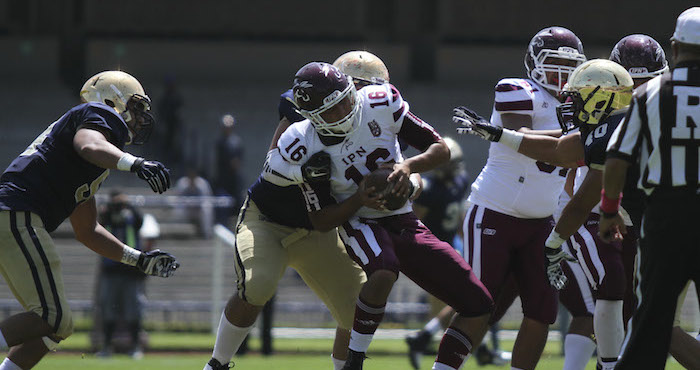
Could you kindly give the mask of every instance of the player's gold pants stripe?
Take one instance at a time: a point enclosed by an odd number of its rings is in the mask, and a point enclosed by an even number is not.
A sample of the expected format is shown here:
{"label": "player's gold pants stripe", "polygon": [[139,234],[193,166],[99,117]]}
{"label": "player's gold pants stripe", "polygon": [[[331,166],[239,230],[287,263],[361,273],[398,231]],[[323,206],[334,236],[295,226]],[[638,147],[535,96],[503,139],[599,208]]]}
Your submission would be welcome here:
{"label": "player's gold pants stripe", "polygon": [[54,332],[58,332],[63,314],[61,303],[56,284],[51,268],[50,262],[49,261],[38,237],[31,223],[31,212],[25,212],[25,224],[34,245],[40,257],[47,276],[52,295],[56,308],[56,315],[53,327]]}
{"label": "player's gold pants stripe", "polygon": [[[61,330],[61,326],[64,314],[60,294],[52,268],[51,262],[46,253],[36,230],[32,225],[32,214],[28,212],[9,211],[9,217],[10,229],[16,243],[30,270],[34,287],[35,287],[41,308],[41,318],[52,326],[53,331],[57,333]],[[11,278],[6,277],[7,283],[25,308],[29,303],[22,299],[23,295],[18,290]],[[51,313],[55,310],[55,315]]]}
{"label": "player's gold pants stripe", "polygon": [[40,301],[42,309],[42,319],[48,323],[48,316],[49,312],[41,280],[39,276],[38,269],[25,244],[20,234],[17,224],[17,211],[10,211],[10,228],[15,240],[26,260],[30,268]]}

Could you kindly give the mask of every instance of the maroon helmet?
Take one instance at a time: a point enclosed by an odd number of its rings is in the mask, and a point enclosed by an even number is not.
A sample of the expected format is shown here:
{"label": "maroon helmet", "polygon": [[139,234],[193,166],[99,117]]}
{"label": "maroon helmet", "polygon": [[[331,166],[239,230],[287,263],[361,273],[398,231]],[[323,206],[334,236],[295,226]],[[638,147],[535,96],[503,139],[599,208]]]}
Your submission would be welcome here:
{"label": "maroon helmet", "polygon": [[296,73],[293,86],[293,93],[294,101],[301,115],[309,120],[320,135],[341,137],[349,134],[357,128],[361,113],[360,107],[361,103],[352,80],[333,65],[322,62],[312,62],[305,65]]}
{"label": "maroon helmet", "polygon": [[663,73],[669,69],[664,51],[661,46],[656,40],[649,36],[641,34],[633,34],[623,38],[614,46],[609,59],[623,66],[629,72],[633,79],[643,79],[652,78]]}
{"label": "maroon helmet", "polygon": [[569,76],[577,66],[586,61],[581,40],[571,31],[562,27],[552,26],[539,31],[531,40],[528,46],[524,60],[528,75],[531,79],[547,89],[560,93]]}

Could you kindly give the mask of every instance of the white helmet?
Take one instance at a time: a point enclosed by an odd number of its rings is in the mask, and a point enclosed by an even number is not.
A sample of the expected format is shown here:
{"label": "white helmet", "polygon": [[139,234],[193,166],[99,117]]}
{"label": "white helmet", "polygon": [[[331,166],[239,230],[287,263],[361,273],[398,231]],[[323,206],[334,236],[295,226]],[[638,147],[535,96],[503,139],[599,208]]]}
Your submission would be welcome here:
{"label": "white helmet", "polygon": [[345,74],[365,84],[381,84],[389,82],[389,75],[387,67],[381,59],[372,53],[365,51],[349,51],[340,56],[332,64]]}
{"label": "white helmet", "polygon": [[464,173],[463,153],[459,144],[453,139],[449,137],[443,137],[443,139],[450,151],[450,160],[446,163],[434,169],[434,172],[437,177],[444,179],[450,179],[461,173]]}
{"label": "white helmet", "polygon": [[456,161],[461,161],[463,158],[463,153],[461,148],[457,142],[453,139],[449,137],[443,137],[443,140],[447,145],[450,151],[450,160],[451,162]]}
{"label": "white helmet", "polygon": [[105,71],[95,75],[87,80],[81,89],[80,96],[84,102],[100,102],[113,108],[123,118],[130,130],[131,142],[135,144],[142,144],[147,141],[153,128],[154,122],[153,116],[150,114],[151,102],[140,83],[133,76],[121,71]]}
{"label": "white helmet", "polygon": [[564,88],[563,95],[571,98],[569,102],[557,106],[557,113],[562,128],[565,132],[584,124],[591,125],[596,125],[603,121],[614,111],[627,107],[631,102],[634,84],[631,76],[624,67],[612,61],[605,59],[593,59],[581,65],[573,72]]}

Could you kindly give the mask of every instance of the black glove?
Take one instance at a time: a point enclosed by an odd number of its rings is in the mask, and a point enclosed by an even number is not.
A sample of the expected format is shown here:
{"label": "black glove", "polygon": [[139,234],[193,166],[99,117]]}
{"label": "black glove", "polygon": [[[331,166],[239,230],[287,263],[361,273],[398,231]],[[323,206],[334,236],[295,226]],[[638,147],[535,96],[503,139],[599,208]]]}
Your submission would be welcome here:
{"label": "black glove", "polygon": [[331,174],[331,159],[328,153],[321,151],[312,155],[301,167],[303,177],[306,182],[310,183],[326,181],[330,180]]}
{"label": "black glove", "polygon": [[142,158],[138,158],[131,167],[131,172],[135,172],[139,178],[146,181],[154,192],[161,193],[165,192],[171,185],[169,171],[163,164],[157,161],[148,161]]}
{"label": "black glove", "polygon": [[173,255],[156,249],[148,252],[142,252],[135,266],[144,273],[151,276],[168,277],[172,276],[177,268],[179,267],[179,263]]}
{"label": "black glove", "polygon": [[548,280],[551,285],[558,290],[560,290],[566,285],[567,279],[561,266],[561,262],[564,261],[577,262],[577,259],[565,252],[560,246],[556,248],[545,247],[544,249],[545,259],[545,267]]}
{"label": "black glove", "polygon": [[503,129],[500,127],[494,126],[488,121],[469,108],[462,106],[453,109],[453,120],[452,121],[464,127],[459,127],[457,130],[459,134],[470,133],[482,137],[482,138],[490,141],[497,142],[500,140]]}

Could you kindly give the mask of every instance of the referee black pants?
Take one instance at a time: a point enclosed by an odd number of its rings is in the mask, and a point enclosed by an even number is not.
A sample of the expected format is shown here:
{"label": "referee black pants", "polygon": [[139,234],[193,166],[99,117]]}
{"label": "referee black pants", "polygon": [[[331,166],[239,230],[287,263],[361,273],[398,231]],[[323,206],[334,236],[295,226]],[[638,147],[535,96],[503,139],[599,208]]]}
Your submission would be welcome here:
{"label": "referee black pants", "polygon": [[700,283],[700,196],[694,193],[660,195],[652,194],[643,218],[639,254],[635,273],[636,289],[639,305],[633,317],[621,351],[622,357],[615,369],[664,369],[670,343],[672,326],[678,297],[688,280],[693,279]]}

